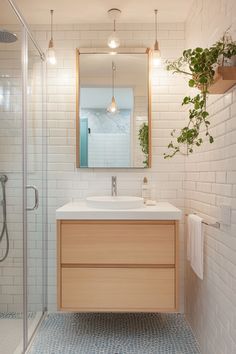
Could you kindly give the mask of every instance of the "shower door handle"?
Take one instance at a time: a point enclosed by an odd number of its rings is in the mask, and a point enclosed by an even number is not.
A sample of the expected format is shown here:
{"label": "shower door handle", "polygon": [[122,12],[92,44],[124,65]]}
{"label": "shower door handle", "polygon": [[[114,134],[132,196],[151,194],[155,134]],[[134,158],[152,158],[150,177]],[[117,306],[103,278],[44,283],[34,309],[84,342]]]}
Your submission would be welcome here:
{"label": "shower door handle", "polygon": [[33,189],[34,190],[35,200],[34,206],[30,208],[27,207],[26,210],[28,211],[32,211],[38,208],[39,204],[39,193],[37,187],[33,185],[29,185],[25,188],[29,189]]}

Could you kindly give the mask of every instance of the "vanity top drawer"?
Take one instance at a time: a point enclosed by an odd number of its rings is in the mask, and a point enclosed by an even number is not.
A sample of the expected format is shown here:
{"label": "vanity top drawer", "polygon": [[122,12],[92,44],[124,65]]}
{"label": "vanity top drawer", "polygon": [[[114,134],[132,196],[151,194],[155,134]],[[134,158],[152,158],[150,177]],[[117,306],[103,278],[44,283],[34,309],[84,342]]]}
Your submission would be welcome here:
{"label": "vanity top drawer", "polygon": [[165,222],[125,221],[109,221],[104,222],[100,221],[63,221],[59,223],[60,251],[61,264],[113,264],[162,265],[169,265],[173,266],[175,263],[175,224],[171,221]]}

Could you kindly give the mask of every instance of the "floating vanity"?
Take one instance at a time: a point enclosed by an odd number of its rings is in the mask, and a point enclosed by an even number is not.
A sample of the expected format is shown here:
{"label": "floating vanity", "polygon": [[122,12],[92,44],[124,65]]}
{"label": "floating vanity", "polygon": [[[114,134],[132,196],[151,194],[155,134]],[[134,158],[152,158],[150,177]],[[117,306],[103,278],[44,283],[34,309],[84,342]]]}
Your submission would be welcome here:
{"label": "floating vanity", "polygon": [[68,203],[56,211],[57,225],[58,269],[58,309],[66,311],[89,312],[155,312],[164,311],[169,312],[178,311],[178,275],[179,271],[178,254],[178,221],[181,217],[181,211],[168,203],[158,203],[154,206],[143,206],[136,209],[115,209],[92,208],[85,203]]}

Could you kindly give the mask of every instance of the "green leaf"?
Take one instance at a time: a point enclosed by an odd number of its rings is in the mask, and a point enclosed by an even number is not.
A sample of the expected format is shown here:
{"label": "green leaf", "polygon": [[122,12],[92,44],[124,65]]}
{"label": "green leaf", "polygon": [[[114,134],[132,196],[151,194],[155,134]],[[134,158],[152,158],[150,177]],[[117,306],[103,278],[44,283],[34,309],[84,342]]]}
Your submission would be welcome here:
{"label": "green leaf", "polygon": [[[209,113],[205,111],[202,112],[202,117],[205,118],[210,115],[209,114]],[[206,122],[205,121],[205,123],[206,123]],[[210,124],[210,123],[209,122],[209,124]]]}
{"label": "green leaf", "polygon": [[195,80],[191,79],[190,81],[189,79],[189,87],[194,87],[195,83]]}
{"label": "green leaf", "polygon": [[201,76],[199,80],[199,81],[201,84],[205,84],[209,81],[208,80],[206,76]]}
{"label": "green leaf", "polygon": [[182,105],[187,104],[190,102],[190,97],[186,96],[187,97],[184,97],[182,104]]}

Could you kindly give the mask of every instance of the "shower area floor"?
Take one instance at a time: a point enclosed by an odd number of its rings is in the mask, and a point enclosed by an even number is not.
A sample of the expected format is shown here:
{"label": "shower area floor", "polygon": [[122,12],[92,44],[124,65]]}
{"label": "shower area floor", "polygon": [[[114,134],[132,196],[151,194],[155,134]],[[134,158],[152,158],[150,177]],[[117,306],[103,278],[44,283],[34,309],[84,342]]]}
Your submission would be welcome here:
{"label": "shower area floor", "polygon": [[[18,354],[22,353],[22,349],[23,345],[22,341],[23,331],[23,317],[22,313],[0,313],[0,354]],[[41,312],[35,313],[30,313],[28,317],[29,335],[31,335],[35,329],[38,322],[41,316]]]}
{"label": "shower area floor", "polygon": [[200,354],[198,346],[189,326],[185,320],[183,314],[166,314],[122,313],[118,314],[106,313],[82,313],[78,314],[62,313],[55,313],[53,314],[48,314],[41,325],[30,349],[29,354]]}
{"label": "shower area floor", "polygon": [[0,322],[0,353],[5,354],[11,354],[15,353],[16,349],[20,345],[22,337],[23,328],[21,319],[2,319],[1,317]]}

